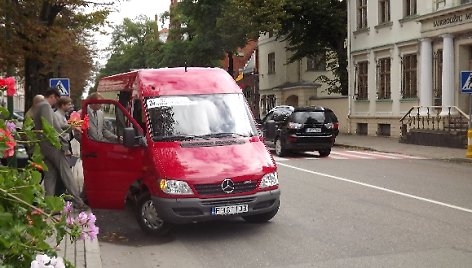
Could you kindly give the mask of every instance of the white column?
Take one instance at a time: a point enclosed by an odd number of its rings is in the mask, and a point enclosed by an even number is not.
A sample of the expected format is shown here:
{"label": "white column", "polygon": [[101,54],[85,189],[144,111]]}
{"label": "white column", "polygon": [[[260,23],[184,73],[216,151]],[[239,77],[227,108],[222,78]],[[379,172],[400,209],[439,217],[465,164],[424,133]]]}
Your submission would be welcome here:
{"label": "white column", "polygon": [[[443,37],[443,58],[442,81],[442,108],[441,115],[448,115],[449,111],[448,107],[454,106],[454,49],[453,36],[449,34],[446,34],[441,37]],[[456,112],[451,109],[451,113]]]}
{"label": "white column", "polygon": [[[420,63],[420,88],[419,95],[420,101],[419,99],[420,106],[426,107],[427,106],[432,106],[433,89],[432,82],[432,67],[433,63],[432,46],[432,42],[430,38],[425,38],[421,40]],[[427,108],[422,108],[419,112],[423,115],[427,114]]]}

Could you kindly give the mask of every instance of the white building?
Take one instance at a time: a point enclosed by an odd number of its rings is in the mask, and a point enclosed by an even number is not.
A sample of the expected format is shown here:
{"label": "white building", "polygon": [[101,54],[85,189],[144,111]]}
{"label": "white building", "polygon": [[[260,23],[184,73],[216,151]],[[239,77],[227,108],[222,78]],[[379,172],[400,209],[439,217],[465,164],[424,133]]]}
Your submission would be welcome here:
{"label": "white building", "polygon": [[462,111],[468,114],[470,94],[461,93],[460,77],[461,71],[472,70],[472,0],[348,0],[349,95],[348,132],[366,135],[400,136],[400,119],[414,106],[420,106],[421,116],[436,109],[440,115],[455,114]]}
{"label": "white building", "polygon": [[340,131],[346,131],[347,117],[347,107],[346,98],[338,94],[328,94],[326,90],[328,86],[321,83],[315,80],[321,75],[330,76],[330,72],[326,70],[326,61],[324,56],[317,56],[310,58],[303,58],[302,60],[291,63],[287,63],[291,55],[287,48],[288,43],[285,41],[277,40],[276,37],[269,34],[260,35],[258,42],[258,62],[260,105],[261,118],[273,107],[279,105],[289,105],[297,107],[302,106],[309,106],[313,105],[329,107],[336,113],[340,122]]}

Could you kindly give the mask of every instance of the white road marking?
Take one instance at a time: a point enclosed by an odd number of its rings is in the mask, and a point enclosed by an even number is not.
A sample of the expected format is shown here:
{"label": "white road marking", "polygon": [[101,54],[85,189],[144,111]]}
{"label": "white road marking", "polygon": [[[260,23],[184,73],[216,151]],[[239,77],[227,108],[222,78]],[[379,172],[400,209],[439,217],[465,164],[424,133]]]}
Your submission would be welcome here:
{"label": "white road marking", "polygon": [[283,166],[304,172],[313,174],[326,177],[337,180],[351,183],[355,184],[374,189],[383,191],[402,196],[434,204],[454,209],[470,213],[472,213],[472,209],[465,208],[442,202],[414,195],[393,190],[386,188],[373,185],[344,178],[336,176],[318,172],[313,171],[297,167],[281,163],[276,164]]}

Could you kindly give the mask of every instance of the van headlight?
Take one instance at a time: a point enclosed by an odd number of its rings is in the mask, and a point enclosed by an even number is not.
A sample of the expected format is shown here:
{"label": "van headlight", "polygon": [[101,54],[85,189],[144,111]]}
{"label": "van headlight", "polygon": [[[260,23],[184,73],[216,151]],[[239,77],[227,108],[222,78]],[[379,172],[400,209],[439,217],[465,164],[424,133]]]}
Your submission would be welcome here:
{"label": "van headlight", "polygon": [[185,181],[173,180],[161,179],[160,182],[160,188],[164,193],[174,195],[191,195],[194,193],[193,192],[189,186]]}
{"label": "van headlight", "polygon": [[259,188],[265,188],[279,185],[277,172],[272,172],[274,173],[269,173],[264,175],[262,178]]}

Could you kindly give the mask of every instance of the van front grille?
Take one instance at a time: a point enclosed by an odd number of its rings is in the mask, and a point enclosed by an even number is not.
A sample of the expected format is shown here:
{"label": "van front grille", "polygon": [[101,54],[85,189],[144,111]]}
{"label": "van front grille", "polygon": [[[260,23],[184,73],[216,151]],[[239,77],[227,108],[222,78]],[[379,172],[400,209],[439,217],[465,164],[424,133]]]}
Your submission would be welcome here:
{"label": "van front grille", "polygon": [[[221,186],[221,184],[197,184],[195,185],[194,185],[196,190],[198,194],[202,196],[207,195],[215,195],[228,194],[224,192]],[[255,190],[257,184],[257,180],[249,180],[251,181],[235,182],[234,183],[234,191],[229,194],[244,193],[249,192]]]}

